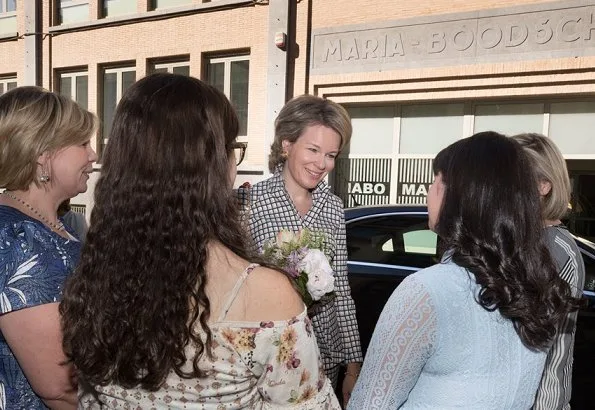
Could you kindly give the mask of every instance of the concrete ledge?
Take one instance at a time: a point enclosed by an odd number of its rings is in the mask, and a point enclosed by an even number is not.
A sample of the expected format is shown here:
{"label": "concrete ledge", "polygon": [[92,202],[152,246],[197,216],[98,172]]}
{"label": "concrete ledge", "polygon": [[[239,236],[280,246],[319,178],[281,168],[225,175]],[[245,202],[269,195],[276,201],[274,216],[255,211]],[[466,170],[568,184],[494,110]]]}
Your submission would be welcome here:
{"label": "concrete ledge", "polygon": [[15,40],[19,38],[19,33],[17,32],[10,32],[6,33],[0,33],[0,42],[4,41]]}

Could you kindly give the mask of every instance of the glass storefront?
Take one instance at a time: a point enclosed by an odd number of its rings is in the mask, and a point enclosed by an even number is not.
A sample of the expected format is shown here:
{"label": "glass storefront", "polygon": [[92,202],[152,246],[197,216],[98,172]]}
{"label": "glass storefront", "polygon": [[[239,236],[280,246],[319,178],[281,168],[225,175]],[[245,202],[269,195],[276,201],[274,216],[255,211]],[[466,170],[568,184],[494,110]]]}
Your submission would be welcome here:
{"label": "glass storefront", "polygon": [[402,204],[425,204],[428,187],[432,181],[432,159],[440,150],[458,139],[482,131],[492,130],[508,135],[525,132],[536,132],[551,137],[560,148],[568,162],[569,171],[573,184],[573,210],[568,221],[570,228],[583,236],[595,238],[595,138],[592,131],[595,120],[595,100],[572,101],[564,100],[543,100],[545,101],[466,102],[415,104],[394,104],[378,106],[347,106],[352,119],[353,129],[352,140],[339,157],[331,179],[334,191],[343,199],[345,206],[397,203]]}

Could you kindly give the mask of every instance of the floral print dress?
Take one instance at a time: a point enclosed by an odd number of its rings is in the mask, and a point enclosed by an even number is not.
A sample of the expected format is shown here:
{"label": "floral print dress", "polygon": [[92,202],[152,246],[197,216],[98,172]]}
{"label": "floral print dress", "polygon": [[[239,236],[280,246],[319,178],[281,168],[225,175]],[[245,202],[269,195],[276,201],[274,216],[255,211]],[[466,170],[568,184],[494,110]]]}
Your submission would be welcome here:
{"label": "floral print dress", "polygon": [[[0,205],[0,313],[2,315],[45,304],[60,302],[64,282],[72,271],[78,261],[81,245],[77,240],[64,238],[53,232],[41,222],[26,215],[12,207]],[[35,410],[47,408],[39,396],[35,394],[23,372],[4,335],[0,334],[0,409],[20,409]]]}
{"label": "floral print dress", "polygon": [[[205,355],[200,358],[200,368],[208,374],[203,379],[183,379],[172,370],[160,391],[151,392],[140,389],[127,389],[113,385],[95,387],[103,407],[89,395],[82,396],[80,408],[165,409],[275,409],[287,407],[295,409],[341,409],[329,381],[320,365],[320,356],[310,320],[305,310],[291,320],[260,322],[237,322],[225,321],[225,315],[243,281],[256,265],[251,265],[246,269],[218,321],[210,326],[213,334],[212,359]],[[194,357],[194,347],[188,347],[186,357]],[[185,370],[191,370],[190,360]]]}

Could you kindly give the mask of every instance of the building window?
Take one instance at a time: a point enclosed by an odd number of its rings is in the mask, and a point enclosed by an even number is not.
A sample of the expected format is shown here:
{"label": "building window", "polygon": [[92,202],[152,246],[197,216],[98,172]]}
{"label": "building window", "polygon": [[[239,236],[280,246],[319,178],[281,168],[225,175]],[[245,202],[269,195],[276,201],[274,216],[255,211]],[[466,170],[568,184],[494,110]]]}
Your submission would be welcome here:
{"label": "building window", "polygon": [[7,13],[16,11],[16,0],[0,0],[0,13]]}
{"label": "building window", "polygon": [[58,81],[58,89],[61,95],[65,95],[70,97],[85,109],[88,109],[88,79],[87,72],[65,72],[59,74]]}
{"label": "building window", "polygon": [[151,3],[153,9],[160,9],[173,7],[185,5],[192,4],[192,0],[152,0]]}
{"label": "building window", "polygon": [[0,0],[0,35],[4,34],[15,33],[17,32],[16,2],[16,0]]}
{"label": "building window", "polygon": [[363,107],[347,107],[351,119],[353,130],[353,135],[357,135],[362,137],[356,139],[352,138],[349,145],[344,148],[341,154],[360,155],[390,155],[393,150],[394,122],[395,110],[395,106],[367,106]]}
{"label": "building window", "polygon": [[101,131],[102,138],[98,148],[100,159],[105,149],[111,129],[116,107],[123,94],[136,80],[136,73],[134,67],[120,67],[118,68],[108,68],[104,69],[103,74],[101,121],[102,126]]}
{"label": "building window", "polygon": [[168,73],[179,74],[187,76],[191,75],[190,74],[190,68],[189,63],[186,59],[185,61],[176,61],[160,62],[156,62],[152,64],[152,72],[157,73]]}
{"label": "building window", "polygon": [[102,17],[111,17],[116,16],[137,13],[137,6],[136,1],[128,0],[103,0],[102,5]]}
{"label": "building window", "polygon": [[595,124],[595,101],[582,101],[578,102],[553,102],[550,104],[549,127],[549,135],[564,154],[580,155],[587,154],[595,155],[595,148],[593,142],[593,124]]}
{"label": "building window", "polygon": [[542,103],[526,103],[514,104],[506,103],[504,104],[485,104],[477,105],[475,109],[474,122],[474,133],[485,131],[496,130],[500,133],[507,135],[512,135],[525,132],[543,133],[543,125],[544,107]]}
{"label": "building window", "polygon": [[408,105],[402,106],[400,126],[400,136],[399,153],[404,154],[437,154],[442,148],[459,139],[462,135],[464,116],[464,104],[421,104],[419,105]]}
{"label": "building window", "polygon": [[57,7],[57,18],[58,24],[66,24],[80,22],[89,20],[89,0],[59,0]]}
{"label": "building window", "polygon": [[248,102],[249,80],[249,55],[243,55],[241,56],[231,56],[225,57],[209,58],[207,62],[207,82],[224,92],[235,108],[239,119],[239,136],[246,136],[248,127]]}
{"label": "building window", "polygon": [[10,90],[17,87],[17,83],[16,78],[12,77],[10,78],[0,78],[0,95],[1,95]]}

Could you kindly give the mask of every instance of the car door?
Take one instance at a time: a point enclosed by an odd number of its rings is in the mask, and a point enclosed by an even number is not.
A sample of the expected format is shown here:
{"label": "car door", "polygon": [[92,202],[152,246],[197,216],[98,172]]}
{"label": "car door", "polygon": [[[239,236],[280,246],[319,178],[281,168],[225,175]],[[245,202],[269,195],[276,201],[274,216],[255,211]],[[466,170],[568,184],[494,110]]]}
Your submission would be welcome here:
{"label": "car door", "polygon": [[377,320],[386,302],[394,290],[406,276],[418,270],[432,265],[437,262],[437,236],[428,229],[428,221],[426,212],[415,212],[403,213],[395,212],[361,217],[348,221],[346,225],[347,237],[347,246],[349,258],[348,265],[349,278],[352,294],[357,310],[357,317],[362,345],[362,350],[366,350]]}

